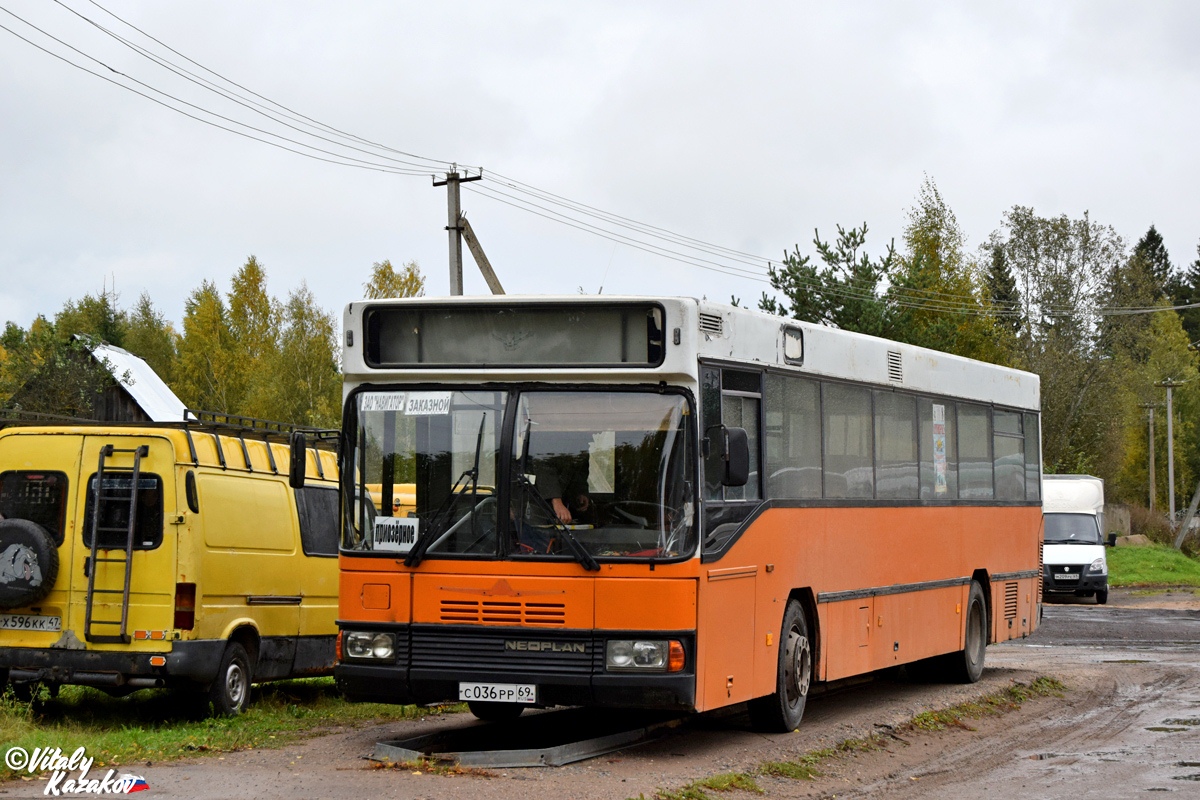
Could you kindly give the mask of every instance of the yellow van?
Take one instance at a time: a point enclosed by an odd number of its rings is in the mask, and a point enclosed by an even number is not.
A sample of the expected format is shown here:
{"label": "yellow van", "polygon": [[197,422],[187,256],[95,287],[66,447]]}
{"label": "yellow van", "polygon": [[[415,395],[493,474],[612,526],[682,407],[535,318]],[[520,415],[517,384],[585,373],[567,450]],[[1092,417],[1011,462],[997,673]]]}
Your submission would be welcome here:
{"label": "yellow van", "polygon": [[6,681],[26,692],[40,683],[55,689],[62,684],[92,685],[118,695],[149,687],[180,686],[207,692],[216,714],[237,714],[247,706],[251,681],[331,674],[334,663],[337,601],[337,464],[331,438],[307,432],[308,439],[276,424],[190,412],[197,418],[178,423],[6,424],[0,432],[0,689]]}

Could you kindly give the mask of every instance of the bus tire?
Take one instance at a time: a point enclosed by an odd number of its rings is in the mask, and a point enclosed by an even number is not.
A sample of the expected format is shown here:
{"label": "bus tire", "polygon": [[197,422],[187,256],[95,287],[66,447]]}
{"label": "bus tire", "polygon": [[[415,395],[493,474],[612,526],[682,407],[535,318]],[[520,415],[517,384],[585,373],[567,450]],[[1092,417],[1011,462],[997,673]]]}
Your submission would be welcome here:
{"label": "bus tire", "polygon": [[226,648],[216,676],[209,690],[209,696],[215,716],[236,716],[244,711],[249,701],[252,677],[252,670],[249,657],[244,647],[239,642],[230,642]]}
{"label": "bus tire", "polygon": [[751,700],[747,705],[753,729],[763,732],[783,733],[793,731],[798,727],[802,717],[813,674],[812,648],[805,614],[799,602],[793,599],[789,601],[785,609],[780,637],[776,690],[773,694]]}
{"label": "bus tire", "polygon": [[523,713],[525,706],[516,703],[494,702],[468,701],[468,707],[472,714],[482,721],[491,722],[497,722],[515,719]]}
{"label": "bus tire", "polygon": [[987,611],[983,590],[977,581],[972,581],[967,605],[966,624],[963,650],[946,656],[947,675],[953,682],[972,683],[979,681],[983,671],[987,639]]}
{"label": "bus tire", "polygon": [[1095,593],[1096,601],[1098,605],[1104,605],[1107,603],[1108,595],[1108,589],[1103,589],[1105,590],[1100,590]]}

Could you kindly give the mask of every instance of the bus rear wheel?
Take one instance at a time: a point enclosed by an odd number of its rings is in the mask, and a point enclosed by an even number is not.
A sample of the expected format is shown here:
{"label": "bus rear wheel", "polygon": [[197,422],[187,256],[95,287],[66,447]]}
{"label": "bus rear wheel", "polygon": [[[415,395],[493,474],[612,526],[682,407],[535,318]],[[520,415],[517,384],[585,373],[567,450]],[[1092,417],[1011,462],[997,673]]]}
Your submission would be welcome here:
{"label": "bus rear wheel", "polygon": [[982,675],[987,641],[987,613],[983,590],[978,581],[972,581],[967,606],[964,650],[945,656],[948,676],[953,681],[963,683],[973,683],[978,681]]}
{"label": "bus rear wheel", "polygon": [[757,731],[781,733],[793,731],[798,727],[802,717],[812,679],[812,650],[806,617],[800,603],[790,599],[785,610],[780,639],[776,690],[774,694],[752,700],[747,704],[752,725]]}

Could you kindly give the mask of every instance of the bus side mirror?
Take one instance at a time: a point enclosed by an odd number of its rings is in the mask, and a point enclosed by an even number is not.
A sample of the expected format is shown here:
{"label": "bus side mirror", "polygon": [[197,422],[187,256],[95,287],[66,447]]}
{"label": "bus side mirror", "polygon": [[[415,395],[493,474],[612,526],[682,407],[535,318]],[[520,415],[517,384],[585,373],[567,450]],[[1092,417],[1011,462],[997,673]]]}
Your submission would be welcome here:
{"label": "bus side mirror", "polygon": [[727,486],[736,487],[746,485],[749,478],[750,462],[747,431],[742,428],[724,428],[724,472],[722,483]]}
{"label": "bus side mirror", "polygon": [[297,489],[304,487],[307,469],[307,446],[305,434],[300,431],[293,431],[290,436],[289,485]]}

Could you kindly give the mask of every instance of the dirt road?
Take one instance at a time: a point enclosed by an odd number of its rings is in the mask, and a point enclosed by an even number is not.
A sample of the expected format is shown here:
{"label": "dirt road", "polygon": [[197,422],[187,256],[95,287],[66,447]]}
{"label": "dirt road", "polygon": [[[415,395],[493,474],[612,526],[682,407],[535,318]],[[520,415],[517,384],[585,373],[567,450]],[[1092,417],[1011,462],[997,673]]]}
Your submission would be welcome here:
{"label": "dirt road", "polygon": [[[970,723],[976,729],[892,737],[885,749],[837,760],[815,781],[759,778],[760,785],[770,797],[857,797],[878,796],[949,798],[1081,796],[1115,798],[1140,796],[1148,790],[1200,793],[1200,598],[1190,593],[1150,596],[1114,592],[1108,605],[1048,605],[1041,630],[1028,640],[988,648],[984,680],[972,686],[951,686],[882,679],[811,699],[800,732],[770,736],[753,733],[743,715],[695,719],[658,741],[562,768],[498,770],[486,775],[449,776],[374,769],[363,758],[377,742],[449,727],[475,724],[464,714],[334,733],[278,750],[249,751],[169,764],[127,765],[147,779],[150,797],[227,798],[342,798],[353,796],[420,798],[600,798],[616,800],[681,788],[689,782],[723,772],[751,769],[765,761],[794,759],[803,753],[890,729],[926,709],[943,708],[1039,675],[1056,675],[1071,688],[1064,698],[1033,699],[1017,712]],[[0,787],[0,797],[41,796],[41,783],[9,784]]]}

